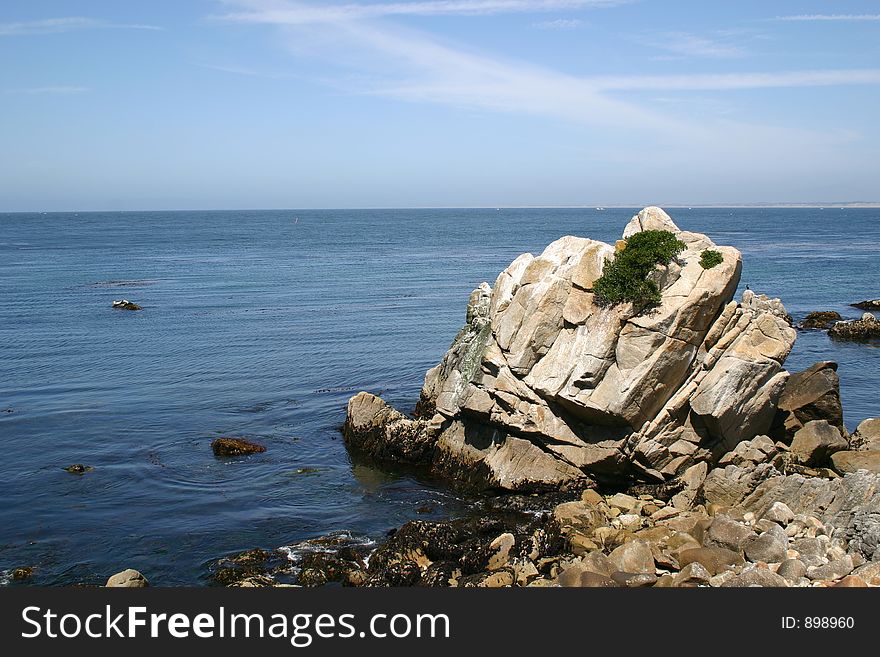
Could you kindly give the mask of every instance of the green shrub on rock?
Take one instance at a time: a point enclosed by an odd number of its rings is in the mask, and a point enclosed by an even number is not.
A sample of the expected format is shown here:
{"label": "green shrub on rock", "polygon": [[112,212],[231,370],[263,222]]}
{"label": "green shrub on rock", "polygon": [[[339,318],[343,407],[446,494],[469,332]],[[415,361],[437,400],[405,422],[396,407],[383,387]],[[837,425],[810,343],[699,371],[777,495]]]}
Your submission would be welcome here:
{"label": "green shrub on rock", "polygon": [[649,230],[636,233],[626,240],[624,248],[616,253],[612,261],[606,261],[602,276],[595,281],[593,288],[597,302],[601,305],[612,305],[629,301],[636,306],[657,305],[661,299],[659,287],[655,281],[649,280],[648,276],[657,265],[668,265],[671,260],[686,248],[684,243],[677,239],[672,232],[663,230]]}
{"label": "green shrub on rock", "polygon": [[700,263],[703,269],[710,269],[722,263],[723,261],[723,257],[721,253],[717,251],[709,249],[705,249],[701,254],[700,259]]}

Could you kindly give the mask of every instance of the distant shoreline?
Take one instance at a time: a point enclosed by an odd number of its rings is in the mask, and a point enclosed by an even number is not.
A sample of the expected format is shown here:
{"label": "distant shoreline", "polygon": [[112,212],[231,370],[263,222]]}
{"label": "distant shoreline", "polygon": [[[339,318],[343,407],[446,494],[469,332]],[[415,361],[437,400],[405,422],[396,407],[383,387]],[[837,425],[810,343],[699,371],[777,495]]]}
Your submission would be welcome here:
{"label": "distant shoreline", "polygon": [[[158,209],[137,209],[117,210],[99,209],[45,210],[0,210],[0,214],[61,214],[92,213],[172,212],[282,212],[335,211],[415,210],[455,210],[564,209],[603,210],[614,209],[639,209],[647,206],[643,204],[582,204],[580,205],[506,205],[474,206],[414,206],[388,207],[380,206],[362,207],[278,208],[199,208],[182,209],[178,208]],[[672,209],[864,209],[880,209],[880,201],[873,202],[785,203],[697,204],[669,204],[659,203],[647,204]]]}

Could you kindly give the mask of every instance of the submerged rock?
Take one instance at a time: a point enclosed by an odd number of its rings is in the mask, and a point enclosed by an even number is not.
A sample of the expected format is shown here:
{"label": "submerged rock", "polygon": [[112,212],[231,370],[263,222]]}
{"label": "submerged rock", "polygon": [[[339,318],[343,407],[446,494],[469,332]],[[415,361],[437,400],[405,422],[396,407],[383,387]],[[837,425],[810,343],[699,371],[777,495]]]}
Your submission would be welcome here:
{"label": "submerged rock", "polygon": [[265,452],[267,447],[239,438],[218,438],[211,443],[211,447],[215,455],[219,457],[230,457],[246,455]]}
{"label": "submerged rock", "polygon": [[119,300],[114,300],[112,303],[112,308],[117,309],[125,310],[134,311],[142,310],[142,307],[136,303],[130,301],[126,299]]}
{"label": "submerged rock", "polygon": [[[740,442],[768,432],[775,417],[776,403],[789,374],[781,367],[796,338],[781,302],[746,291],[740,303],[732,300],[740,278],[741,256],[735,248],[715,245],[707,236],[680,230],[663,210],[652,206],[638,213],[624,230],[625,240],[646,229],[669,231],[686,247],[678,256],[649,275],[660,292],[660,303],[652,307],[634,307],[631,303],[605,304],[597,302],[592,286],[615,253],[615,246],[569,235],[551,243],[539,257],[524,253],[499,275],[493,288],[484,282],[470,297],[465,325],[440,363],[426,374],[415,419],[404,417],[367,392],[350,399],[344,433],[348,444],[384,460],[423,464],[453,481],[479,488],[537,491],[587,485],[592,480],[661,482],[673,479],[699,461],[713,462]],[[700,256],[708,247],[720,254],[722,262],[709,270],[701,267]]]}
{"label": "submerged rock", "polygon": [[11,573],[11,577],[13,581],[23,581],[31,578],[34,572],[34,568],[30,566],[25,566],[23,567],[18,567],[13,569]]}
{"label": "submerged rock", "polygon": [[805,329],[827,329],[834,323],[844,318],[836,311],[815,311],[806,315],[798,327]]}
{"label": "submerged rock", "polygon": [[849,341],[865,341],[880,338],[880,323],[872,313],[865,313],[861,319],[857,320],[838,322],[832,326],[828,335],[834,339]]}
{"label": "submerged rock", "polygon": [[62,469],[72,474],[82,475],[93,470],[92,467],[77,463],[68,466]]}
{"label": "submerged rock", "polygon": [[212,563],[209,568],[209,579],[212,584],[222,586],[244,586],[248,587],[273,585],[275,581],[273,575],[282,566],[288,565],[286,560],[276,553],[256,548],[221,558]]}

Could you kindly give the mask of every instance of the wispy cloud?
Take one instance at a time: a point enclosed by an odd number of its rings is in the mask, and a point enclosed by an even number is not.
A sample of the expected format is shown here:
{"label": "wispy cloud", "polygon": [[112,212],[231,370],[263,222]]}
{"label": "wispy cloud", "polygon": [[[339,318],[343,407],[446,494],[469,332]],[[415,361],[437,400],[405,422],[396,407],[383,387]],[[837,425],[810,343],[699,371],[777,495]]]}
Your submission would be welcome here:
{"label": "wispy cloud", "polygon": [[294,79],[299,77],[288,73],[261,70],[245,66],[235,65],[201,64],[197,64],[202,68],[235,75],[268,79]]}
{"label": "wispy cloud", "polygon": [[794,71],[767,73],[743,73],[642,76],[619,76],[597,77],[590,79],[596,88],[604,90],[660,90],[675,91],[710,90],[725,91],[774,88],[817,87],[848,85],[880,85],[880,69],[846,69],[838,70]]}
{"label": "wispy cloud", "polygon": [[[344,64],[356,67],[363,73],[336,82],[349,93],[379,95],[413,101],[510,112],[521,112],[602,125],[637,125],[647,128],[685,130],[684,126],[673,126],[674,121],[653,109],[615,98],[613,92],[646,90],[681,91],[709,90],[720,91],[796,87],[822,87],[836,85],[880,85],[880,68],[859,69],[640,76],[576,76],[520,61],[508,60],[440,41],[431,35],[393,25],[357,21],[307,26],[290,22],[291,14],[308,10],[302,3],[280,3],[275,0],[230,0],[251,10],[247,15],[229,14],[227,20],[263,23],[281,28],[293,53],[311,57],[346,58]],[[670,46],[683,51],[719,56],[736,52],[690,35],[677,35],[675,40],[686,45]],[[441,5],[448,9],[462,5],[548,5],[540,2],[479,2],[473,3],[451,2],[410,3],[406,6]]]}
{"label": "wispy cloud", "polygon": [[649,41],[649,45],[684,57],[709,58],[733,58],[745,56],[746,52],[742,47],[726,42],[684,32],[670,32],[663,34],[660,38]]}
{"label": "wispy cloud", "polygon": [[62,17],[20,22],[0,23],[0,36],[16,36],[29,35],[52,34],[83,30],[98,29],[126,29],[149,30],[163,30],[159,26],[144,24],[133,24],[115,23],[106,20],[84,17]]}
{"label": "wispy cloud", "polygon": [[299,3],[283,5],[276,5],[260,8],[258,3],[244,3],[252,6],[249,11],[232,13],[216,17],[222,20],[244,22],[298,25],[317,23],[334,23],[395,16],[429,16],[452,15],[476,16],[509,13],[536,13],[591,8],[611,7],[628,3],[633,0],[429,0],[417,2],[401,2],[368,4],[358,3],[318,6]]}
{"label": "wispy cloud", "polygon": [[[702,161],[718,175],[762,172],[770,178],[794,162],[839,162],[840,144],[858,137],[839,128],[807,129],[784,125],[767,125],[753,121],[732,121],[705,104],[696,109],[688,103],[651,102],[648,98],[636,99],[630,91],[646,91],[667,97],[678,92],[701,90],[720,91],[853,84],[880,85],[880,69],[665,75],[661,76],[582,76],[481,51],[421,30],[415,30],[384,21],[345,21],[314,24],[291,23],[284,9],[292,6],[273,0],[225,0],[252,10],[240,23],[260,23],[277,27],[283,44],[297,57],[316,59],[342,73],[331,81],[343,93],[368,95],[466,110],[525,115],[597,129],[599,144],[607,140],[607,135],[620,134],[624,143],[638,142],[639,148],[625,152],[611,146],[595,153],[598,158],[630,158],[635,165],[643,166],[645,159],[659,158],[667,166],[691,167]],[[706,154],[706,144],[711,144],[713,153],[725,152],[724,164]]]}
{"label": "wispy cloud", "polygon": [[13,89],[7,89],[4,93],[11,94],[37,95],[48,94],[65,95],[83,93],[90,90],[87,87],[67,85],[57,85],[55,86],[47,86]]}
{"label": "wispy cloud", "polygon": [[534,28],[546,30],[571,30],[576,29],[584,25],[583,21],[579,19],[558,19],[554,20],[544,21],[533,23]]}
{"label": "wispy cloud", "polygon": [[833,21],[849,22],[864,21],[880,21],[880,14],[802,14],[800,15],[779,16],[774,19],[778,21],[799,22],[810,22]]}

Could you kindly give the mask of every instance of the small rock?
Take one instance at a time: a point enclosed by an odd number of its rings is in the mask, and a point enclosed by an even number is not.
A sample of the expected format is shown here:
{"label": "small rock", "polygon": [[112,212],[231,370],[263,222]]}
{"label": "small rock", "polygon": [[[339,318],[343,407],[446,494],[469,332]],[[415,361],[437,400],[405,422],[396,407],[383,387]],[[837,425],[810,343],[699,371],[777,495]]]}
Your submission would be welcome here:
{"label": "small rock", "polygon": [[744,547],[746,557],[753,562],[779,563],[786,559],[787,555],[787,543],[768,532],[766,532],[758,537],[747,542]]}
{"label": "small rock", "polygon": [[653,588],[670,588],[675,586],[674,576],[670,574],[665,574],[660,577],[656,583]]}
{"label": "small rock", "polygon": [[623,529],[634,531],[640,528],[642,523],[641,516],[633,514],[622,514],[617,519]]}
{"label": "small rock", "polygon": [[880,578],[880,561],[872,561],[859,566],[855,569],[852,574],[857,575],[867,582],[871,582],[876,578]]}
{"label": "small rock", "polygon": [[267,447],[239,438],[218,438],[211,443],[211,447],[215,455],[219,457],[230,457],[246,455],[265,452]]}
{"label": "small rock", "polygon": [[598,551],[585,556],[581,560],[581,564],[588,570],[592,572],[610,577],[614,570],[613,566],[606,555]]}
{"label": "small rock", "polygon": [[675,532],[667,541],[667,547],[673,554],[680,555],[684,550],[702,548],[702,545],[692,536],[684,532]]}
{"label": "small rock", "polygon": [[640,502],[637,498],[621,493],[617,493],[606,500],[609,507],[618,509],[623,513],[631,512],[635,509],[640,507]]}
{"label": "small rock", "polygon": [[641,573],[632,573],[616,572],[612,574],[612,579],[620,585],[629,588],[650,587],[655,585],[658,579],[655,574]]}
{"label": "small rock", "polygon": [[724,585],[729,580],[736,576],[736,572],[731,570],[727,570],[729,571],[724,571],[715,575],[710,578],[709,583],[710,587],[720,587]]}
{"label": "small rock", "polygon": [[768,569],[754,567],[745,570],[741,573],[731,578],[723,584],[723,587],[751,587],[755,586],[764,587],[788,587],[789,585],[786,579]]}
{"label": "small rock", "polygon": [[705,462],[700,462],[686,469],[684,473],[680,476],[679,481],[684,485],[684,489],[680,492],[672,497],[671,502],[672,506],[681,510],[690,510],[693,506],[696,497],[706,477],[708,470],[708,464]]}
{"label": "small rock", "polygon": [[122,299],[120,300],[114,300],[112,303],[112,308],[133,311],[137,311],[143,308],[139,305],[126,299]]}
{"label": "small rock", "polygon": [[710,572],[698,562],[694,562],[687,565],[677,574],[673,576],[674,586],[679,587],[692,587],[708,585],[711,578]]}
{"label": "small rock", "polygon": [[812,580],[838,580],[853,572],[854,566],[852,559],[848,554],[843,557],[827,564],[808,568],[806,574],[807,577]]}
{"label": "small rock", "polygon": [[582,492],[581,500],[586,503],[594,506],[604,501],[604,499],[596,490],[592,489],[588,489]]}
{"label": "small rock", "polygon": [[763,515],[762,518],[779,524],[785,527],[794,519],[795,515],[788,505],[783,502],[777,501],[772,504]]}
{"label": "small rock", "polygon": [[767,531],[773,527],[780,526],[774,522],[764,518],[762,518],[754,524],[755,531],[759,532],[759,533]]}
{"label": "small rock", "polygon": [[133,569],[127,569],[110,577],[107,581],[106,587],[135,588],[148,587],[148,580],[139,572]]}
{"label": "small rock", "polygon": [[580,532],[573,532],[569,538],[569,545],[573,554],[580,556],[590,553],[599,549],[598,544]]}
{"label": "small rock", "polygon": [[610,573],[602,572],[595,572],[587,565],[582,562],[578,562],[573,564],[564,570],[557,576],[556,580],[559,586],[566,587],[618,587],[618,583],[611,579]]}
{"label": "small rock", "polygon": [[512,567],[513,569],[516,581],[519,586],[526,586],[533,578],[538,576],[539,573],[534,563],[529,560],[521,560],[513,563]]}
{"label": "small rock", "polygon": [[754,531],[749,527],[733,520],[727,516],[722,515],[715,518],[709,527],[705,537],[704,543],[707,547],[713,545],[735,551],[741,550],[747,541],[756,536]]}
{"label": "small rock", "polygon": [[573,501],[557,505],[553,511],[553,519],[566,534],[568,530],[577,530],[583,533],[602,525],[604,521],[601,512],[589,502],[581,501]]}
{"label": "small rock", "polygon": [[613,549],[625,543],[628,537],[632,536],[631,533],[620,529],[606,526],[602,526],[594,530],[593,537],[604,549]]}
{"label": "small rock", "polygon": [[507,532],[500,535],[490,543],[489,548],[494,551],[489,560],[487,569],[491,571],[497,570],[508,564],[510,552],[515,543],[515,538],[512,533]]}
{"label": "small rock", "polygon": [[848,575],[835,584],[834,587],[866,588],[868,585],[861,577],[854,575]]}
{"label": "small rock", "polygon": [[679,562],[682,567],[691,563],[700,563],[713,576],[725,571],[732,570],[745,564],[744,559],[740,553],[722,547],[700,547],[700,548],[684,550],[679,553]]}
{"label": "small rock", "polygon": [[880,418],[867,418],[860,423],[851,437],[851,445],[853,449],[866,450],[880,450]]}
{"label": "small rock", "polygon": [[776,573],[781,576],[791,583],[795,583],[802,579],[806,574],[806,567],[799,559],[789,558],[782,561]]}
{"label": "small rock", "polygon": [[19,567],[12,570],[11,576],[14,581],[20,581],[28,579],[32,576],[34,568],[29,566],[24,567]]}
{"label": "small rock", "polygon": [[844,558],[847,554],[846,550],[842,546],[838,545],[830,545],[826,551],[826,557],[831,561],[836,561]]}
{"label": "small rock", "polygon": [[880,299],[876,299],[872,300],[867,300],[851,304],[849,304],[853,307],[864,310],[880,310]]}
{"label": "small rock", "polygon": [[587,571],[582,573],[579,586],[587,588],[611,588],[618,587],[621,585],[610,577]]}
{"label": "small rock", "polygon": [[462,585],[468,587],[491,588],[511,587],[515,581],[513,573],[508,570],[500,570],[489,574],[484,573]]}
{"label": "small rock", "polygon": [[78,464],[73,464],[62,469],[72,474],[82,475],[93,470],[92,467],[77,463]]}
{"label": "small rock", "polygon": [[679,515],[681,511],[675,508],[670,505],[659,509],[650,516],[653,521],[658,522],[672,518]]}
{"label": "small rock", "polygon": [[652,549],[649,543],[643,540],[634,540],[624,544],[612,551],[608,559],[615,571],[630,573],[655,573],[655,566]]}

